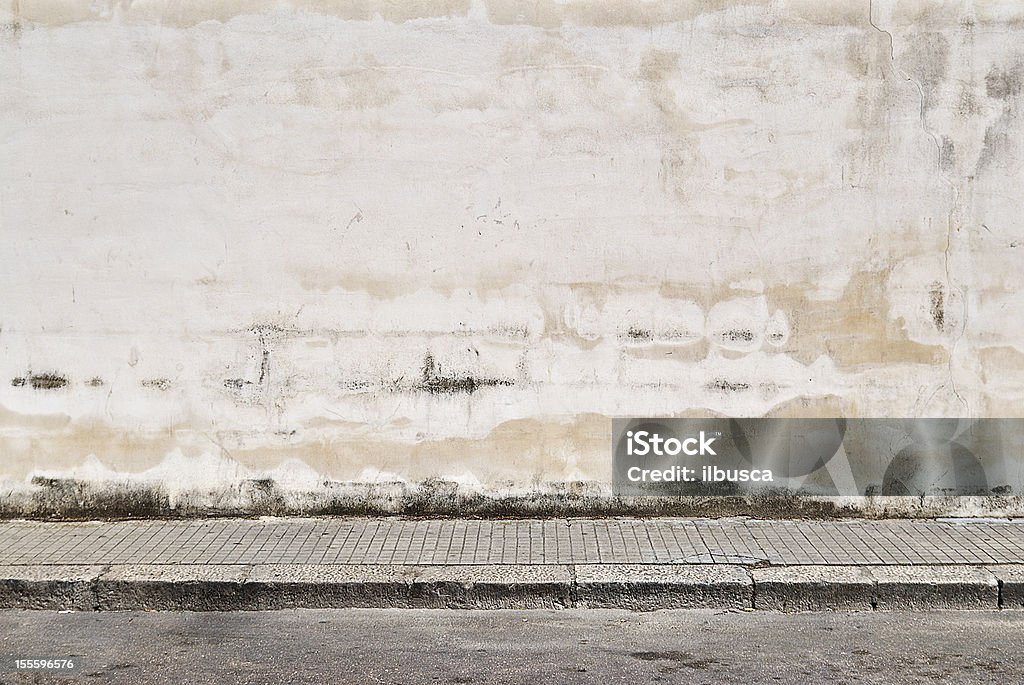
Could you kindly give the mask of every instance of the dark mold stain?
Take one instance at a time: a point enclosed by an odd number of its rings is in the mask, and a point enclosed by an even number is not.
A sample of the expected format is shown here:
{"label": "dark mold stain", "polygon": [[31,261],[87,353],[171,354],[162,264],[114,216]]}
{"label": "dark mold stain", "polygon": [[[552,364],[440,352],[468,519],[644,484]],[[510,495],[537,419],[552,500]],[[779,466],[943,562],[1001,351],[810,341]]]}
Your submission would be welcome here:
{"label": "dark mold stain", "polygon": [[1024,90],[1024,60],[1019,55],[1011,66],[1005,67],[998,65],[993,65],[985,78],[986,92],[989,97],[1005,100],[1021,95]]}
{"label": "dark mold stain", "polygon": [[[160,486],[109,482],[99,483],[70,479],[33,477],[32,483],[37,489],[29,494],[14,493],[0,500],[0,519],[68,520],[175,519],[220,516],[252,517],[266,515],[309,516],[389,516],[449,518],[493,518],[594,517],[627,516],[633,517],[692,516],[707,518],[745,516],[766,519],[927,518],[956,512],[960,498],[928,498],[934,505],[914,497],[917,506],[901,505],[896,508],[866,509],[830,499],[810,499],[782,492],[762,495],[609,497],[592,483],[581,481],[553,483],[545,491],[513,495],[486,495],[463,487],[454,482],[437,479],[411,484],[396,482],[370,483],[324,482],[324,490],[287,499],[272,479],[258,479],[213,492],[201,489],[177,498],[175,507]],[[991,498],[993,508],[1019,506],[1019,498],[1003,496]]]}
{"label": "dark mold stain", "polygon": [[1024,91],[1024,57],[1018,55],[1009,67],[994,65],[985,78],[987,96],[1006,101],[1001,115],[986,128],[982,146],[975,168],[976,175],[992,166],[998,166],[1016,158],[1020,145],[1017,134],[1015,120],[1018,116],[1018,107],[1013,103]]}
{"label": "dark mold stain", "polygon": [[153,378],[144,380],[140,383],[143,387],[155,389],[162,391],[168,390],[172,384],[170,380],[166,378]]}
{"label": "dark mold stain", "polygon": [[431,353],[425,355],[422,367],[420,382],[415,386],[418,390],[434,394],[445,394],[472,393],[481,388],[499,386],[511,386],[515,383],[512,379],[489,378],[478,378],[467,375],[444,374],[436,363]]}
{"label": "dark mold stain", "polygon": [[929,290],[930,304],[930,314],[936,329],[941,332],[945,327],[945,297],[943,284],[936,282],[931,285]]}
{"label": "dark mold stain", "polygon": [[34,389],[41,390],[55,390],[67,386],[68,382],[68,378],[56,373],[41,373],[39,374],[32,374],[25,378],[16,378],[12,380],[12,385],[19,387],[28,384]]}
{"label": "dark mold stain", "polygon": [[281,516],[289,514],[289,508],[283,494],[278,488],[274,480],[269,478],[247,480],[244,489],[249,497],[253,511],[261,516]]}
{"label": "dark mold stain", "polygon": [[997,164],[1001,158],[1005,158],[1008,151],[1012,150],[1015,142],[1008,130],[1007,114],[1004,114],[991,125],[986,128],[981,149],[976,166],[976,175]]}
{"label": "dark mold stain", "polygon": [[496,335],[504,337],[525,339],[529,337],[530,333],[528,327],[522,324],[509,324],[507,325],[498,325],[490,327],[488,331]]}
{"label": "dark mold stain", "polygon": [[942,33],[931,32],[919,34],[911,39],[907,48],[899,57],[901,69],[919,83],[924,99],[923,105],[926,110],[932,108],[935,104],[936,94],[947,76],[949,57],[949,41]]}
{"label": "dark mold stain", "polygon": [[747,383],[743,382],[732,382],[722,378],[717,378],[705,385],[705,388],[709,390],[724,392],[739,392],[749,390],[751,386]]}
{"label": "dark mold stain", "polygon": [[11,385],[15,387],[21,387],[25,386],[27,382],[26,378],[22,377],[16,377],[11,380]]}
{"label": "dark mold stain", "polygon": [[265,347],[262,351],[260,371],[258,383],[262,385],[267,378],[269,373],[269,366],[270,350]]}
{"label": "dark mold stain", "polygon": [[631,327],[626,331],[626,336],[632,340],[645,341],[650,341],[653,337],[653,332],[648,329],[642,329],[635,327]]}
{"label": "dark mold stain", "polygon": [[949,171],[954,169],[956,160],[955,145],[953,140],[947,136],[943,135],[939,155],[939,163],[941,171]]}
{"label": "dark mold stain", "polygon": [[269,478],[264,478],[262,479],[253,479],[248,481],[253,487],[262,492],[271,492],[275,486],[274,480]]}
{"label": "dark mold stain", "polygon": [[[167,518],[175,515],[167,497],[158,486],[111,483],[96,484],[73,479],[33,477],[30,483],[39,488],[24,505],[33,518],[65,520],[100,519]],[[0,516],[8,518],[12,515],[3,504]]]}
{"label": "dark mold stain", "polygon": [[89,387],[101,387],[105,384],[103,379],[99,377],[94,377],[90,379],[84,383]]}
{"label": "dark mold stain", "polygon": [[247,329],[261,340],[270,338],[294,336],[302,332],[298,329],[285,327],[270,323],[259,323],[251,326]]}
{"label": "dark mold stain", "polygon": [[720,337],[721,339],[733,342],[752,342],[755,337],[753,331],[745,329],[732,329],[721,332]]}
{"label": "dark mold stain", "polygon": [[256,385],[263,386],[269,375],[270,350],[267,348],[265,340],[261,339],[261,344],[263,348],[261,352],[261,362],[258,380],[254,382],[241,378],[232,378],[224,379],[223,383],[224,387],[235,390],[241,390],[247,386],[252,386]]}

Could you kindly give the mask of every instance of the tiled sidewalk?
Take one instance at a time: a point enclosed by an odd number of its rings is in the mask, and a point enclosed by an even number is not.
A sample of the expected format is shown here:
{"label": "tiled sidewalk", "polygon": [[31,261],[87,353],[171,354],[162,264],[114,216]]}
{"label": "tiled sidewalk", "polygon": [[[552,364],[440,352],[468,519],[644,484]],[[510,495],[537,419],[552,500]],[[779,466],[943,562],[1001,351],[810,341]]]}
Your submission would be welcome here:
{"label": "tiled sidewalk", "polygon": [[224,519],[220,520],[51,523],[16,521],[0,522],[0,566],[137,564],[165,565],[292,564],[351,565],[407,565],[728,564],[751,565],[975,565],[1024,563],[1024,521],[787,521],[659,519],[451,520],[346,519]]}

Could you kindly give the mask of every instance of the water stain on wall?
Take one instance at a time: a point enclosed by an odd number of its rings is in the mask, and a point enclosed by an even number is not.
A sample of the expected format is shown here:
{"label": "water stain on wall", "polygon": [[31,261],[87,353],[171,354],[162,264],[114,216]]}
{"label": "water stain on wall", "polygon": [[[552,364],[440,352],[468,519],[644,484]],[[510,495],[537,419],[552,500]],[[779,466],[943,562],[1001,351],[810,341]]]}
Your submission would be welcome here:
{"label": "water stain on wall", "polygon": [[838,301],[811,300],[806,294],[813,286],[768,286],[765,293],[771,309],[782,309],[790,318],[791,336],[780,350],[808,365],[822,354],[828,355],[840,368],[853,369],[869,366],[902,363],[936,365],[947,364],[949,353],[944,346],[922,344],[909,339],[907,332],[900,322],[889,318],[887,283],[891,268],[872,272],[862,272],[852,277]]}

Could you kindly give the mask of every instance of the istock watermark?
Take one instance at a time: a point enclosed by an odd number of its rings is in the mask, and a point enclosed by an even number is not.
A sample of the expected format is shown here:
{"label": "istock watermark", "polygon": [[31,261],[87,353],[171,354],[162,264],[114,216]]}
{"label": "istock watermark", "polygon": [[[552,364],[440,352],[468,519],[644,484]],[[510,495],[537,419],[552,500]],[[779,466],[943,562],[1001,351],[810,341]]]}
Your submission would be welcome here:
{"label": "istock watermark", "polygon": [[914,418],[910,419],[854,418],[677,418],[661,419],[626,418],[613,420],[613,486],[616,495],[698,496],[759,494],[835,496],[882,495],[912,496],[1005,495],[1024,493],[1024,419]]}
{"label": "istock watermark", "polygon": [[717,455],[711,445],[720,434],[708,438],[704,431],[699,432],[699,437],[685,438],[681,440],[675,437],[664,438],[659,433],[643,430],[631,431],[626,432],[627,442],[627,453],[632,456],[644,456],[651,454],[662,456],[676,456],[680,454],[685,454],[690,456],[701,455]]}

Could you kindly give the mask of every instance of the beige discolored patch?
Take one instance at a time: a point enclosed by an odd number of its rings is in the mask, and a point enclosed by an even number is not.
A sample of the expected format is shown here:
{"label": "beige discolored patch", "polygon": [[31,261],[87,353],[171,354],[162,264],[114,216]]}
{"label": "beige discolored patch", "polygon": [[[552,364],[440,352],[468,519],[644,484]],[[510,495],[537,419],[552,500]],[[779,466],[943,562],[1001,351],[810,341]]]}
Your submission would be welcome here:
{"label": "beige discolored patch", "polygon": [[110,470],[129,474],[143,471],[158,465],[173,449],[186,447],[180,437],[191,432],[183,426],[171,427],[164,431],[142,431],[123,426],[113,426],[97,421],[73,421],[65,415],[35,416],[4,412],[0,416],[5,424],[0,436],[0,454],[4,455],[6,472],[18,478],[23,478],[36,469],[57,472],[67,471],[80,465],[90,454],[96,457]]}
{"label": "beige discolored patch", "polygon": [[[707,12],[717,11],[737,3],[732,0],[667,0],[660,2],[646,2],[642,0],[578,0],[571,2],[560,2],[556,0],[540,0],[536,2],[513,2],[509,0],[486,0],[485,4],[489,18],[493,23],[503,25],[514,24],[527,25],[551,29],[567,24],[580,26],[613,27],[625,26],[650,27],[662,24],[688,20]],[[767,5],[765,0],[743,3]]]}
{"label": "beige discolored patch", "polygon": [[[977,351],[981,364],[983,382],[997,381],[1012,378],[1018,378],[1024,368],[1024,352],[1010,346],[997,346],[993,347],[986,347]],[[999,416],[1005,416],[1001,411],[997,411],[994,415]]]}
{"label": "beige discolored patch", "polygon": [[790,317],[791,335],[782,351],[808,365],[824,353],[838,366],[846,369],[903,363],[936,365],[948,363],[948,349],[941,346],[920,344],[909,339],[905,330],[898,321],[889,319],[886,284],[890,270],[862,272],[852,277],[838,301],[808,299],[807,292],[814,290],[812,286],[769,286],[766,291],[770,309],[781,309]]}
{"label": "beige discolored patch", "polygon": [[272,469],[288,459],[298,459],[326,478],[346,481],[358,480],[368,465],[382,472],[401,474],[403,478],[413,481],[461,473],[471,473],[485,483],[521,482],[536,478],[538,482],[567,480],[581,472],[588,478],[604,480],[610,477],[608,469],[610,418],[593,414],[582,414],[573,418],[559,419],[518,419],[501,423],[483,438],[451,438],[408,443],[375,438],[371,435],[355,436],[327,435],[286,445],[252,447],[225,443],[228,455],[245,467],[258,471]]}

